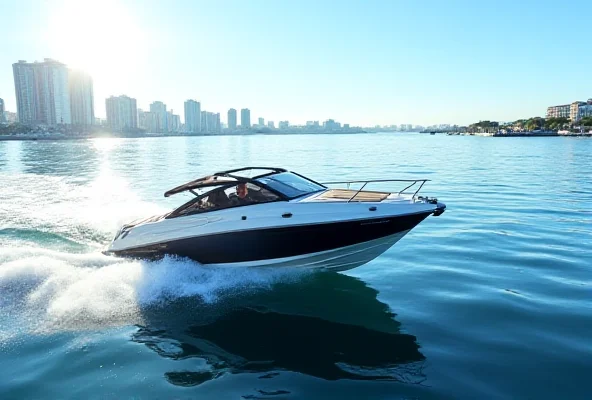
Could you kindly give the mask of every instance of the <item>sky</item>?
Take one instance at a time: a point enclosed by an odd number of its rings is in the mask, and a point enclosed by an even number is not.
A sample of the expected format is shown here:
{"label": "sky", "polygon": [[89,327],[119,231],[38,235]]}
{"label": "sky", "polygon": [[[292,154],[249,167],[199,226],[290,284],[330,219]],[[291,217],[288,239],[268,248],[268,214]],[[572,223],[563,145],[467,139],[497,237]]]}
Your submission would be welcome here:
{"label": "sky", "polygon": [[93,78],[96,116],[105,117],[105,97],[124,94],[137,99],[139,108],[147,109],[152,101],[162,101],[183,119],[183,102],[191,98],[201,102],[203,110],[219,112],[224,122],[228,108],[250,108],[252,122],[260,117],[277,122],[284,119],[294,124],[330,118],[357,126],[404,124],[468,124],[482,120],[508,121],[544,115],[548,106],[592,98],[592,56],[587,18],[592,14],[592,1],[573,0],[568,3],[547,0],[447,1],[251,0],[247,1],[147,0],[0,0],[0,23],[4,39],[0,53],[0,98],[5,99],[7,111],[16,111],[12,64],[20,60],[34,61],[49,57],[89,72]]}

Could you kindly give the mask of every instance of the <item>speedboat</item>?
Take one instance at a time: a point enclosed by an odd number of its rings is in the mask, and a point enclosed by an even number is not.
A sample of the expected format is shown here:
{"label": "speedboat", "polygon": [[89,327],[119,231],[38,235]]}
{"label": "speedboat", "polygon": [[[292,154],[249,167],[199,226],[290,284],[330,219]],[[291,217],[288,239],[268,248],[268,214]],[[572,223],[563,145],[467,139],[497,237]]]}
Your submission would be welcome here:
{"label": "speedboat", "polygon": [[[108,255],[147,259],[159,259],[165,256],[185,257],[211,267],[307,267],[325,270],[344,271],[366,264],[387,250],[429,216],[440,216],[447,207],[435,198],[419,196],[418,192],[428,180],[366,180],[320,183],[297,173],[281,168],[247,167],[215,173],[189,182],[169,190],[163,194],[168,197],[182,193],[192,195],[191,199],[170,212],[125,224],[117,233],[103,253]],[[404,187],[398,191],[363,190],[370,184],[396,184]]]}

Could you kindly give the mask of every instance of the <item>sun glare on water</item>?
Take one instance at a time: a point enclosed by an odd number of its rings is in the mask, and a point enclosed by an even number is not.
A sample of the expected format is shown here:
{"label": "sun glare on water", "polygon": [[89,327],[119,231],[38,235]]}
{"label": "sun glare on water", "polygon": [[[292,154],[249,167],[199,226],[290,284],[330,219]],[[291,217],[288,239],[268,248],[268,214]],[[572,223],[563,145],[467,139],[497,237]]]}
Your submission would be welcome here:
{"label": "sun glare on water", "polygon": [[69,67],[81,69],[87,72],[97,80],[108,80],[114,85],[130,76],[137,67],[141,53],[142,33],[128,9],[119,0],[63,0],[57,4],[49,18],[47,38],[52,57],[67,64]]}

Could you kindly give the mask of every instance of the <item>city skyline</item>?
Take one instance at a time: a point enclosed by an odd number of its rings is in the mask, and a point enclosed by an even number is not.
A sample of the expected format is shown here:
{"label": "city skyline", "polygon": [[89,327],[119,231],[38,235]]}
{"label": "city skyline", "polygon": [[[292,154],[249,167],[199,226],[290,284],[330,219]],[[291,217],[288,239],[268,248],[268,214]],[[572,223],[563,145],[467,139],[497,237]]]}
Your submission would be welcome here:
{"label": "city skyline", "polygon": [[[103,125],[117,132],[125,132],[141,130],[156,133],[221,133],[223,128],[232,131],[237,129],[244,130],[255,128],[275,129],[273,120],[265,124],[265,117],[258,117],[257,124],[251,124],[251,111],[247,108],[241,109],[240,124],[237,124],[237,110],[231,107],[227,113],[227,123],[225,127],[218,113],[201,110],[201,103],[190,98],[184,102],[184,121],[161,101],[153,101],[146,112],[137,107],[137,100],[126,95],[111,96],[105,100],[106,117],[104,121],[94,117],[94,98],[92,77],[83,71],[71,69],[65,64],[53,59],[45,58],[43,62],[29,63],[22,59],[13,64],[14,87],[17,98],[18,121],[25,124],[42,125],[50,125],[65,124],[79,126]],[[576,100],[569,104],[547,107],[545,118],[564,118],[574,123],[592,116],[592,97],[586,101]],[[328,119],[322,123],[323,130],[335,132],[340,131],[350,131],[350,124]],[[307,120],[305,124],[290,124],[288,120],[278,122],[278,129],[283,130],[293,127],[306,127],[318,131],[321,126],[319,122]],[[376,125],[371,129],[382,128],[402,130],[425,129],[422,125],[404,124],[399,125]],[[0,97],[0,122],[6,122],[8,114],[4,110],[4,101]],[[449,129],[452,124],[433,124],[427,128]]]}
{"label": "city skyline", "polygon": [[[302,124],[306,121],[333,118],[359,126],[387,125],[408,123],[426,125],[444,123],[464,125],[483,119],[510,120],[532,116],[543,116],[549,104],[565,104],[576,99],[586,99],[592,91],[592,83],[582,78],[564,58],[569,54],[577,54],[578,63],[588,65],[592,56],[581,50],[587,45],[585,35],[576,35],[568,41],[561,40],[557,32],[572,29],[570,10],[557,3],[502,2],[490,5],[467,2],[453,6],[437,3],[406,4],[394,2],[311,2],[266,4],[225,1],[214,4],[177,1],[165,6],[155,2],[148,7],[138,0],[118,1],[53,0],[48,2],[18,3],[3,6],[4,27],[11,37],[0,55],[0,95],[5,101],[7,110],[16,111],[16,100],[9,65],[20,59],[34,60],[51,57],[74,67],[86,69],[94,80],[96,117],[106,117],[104,100],[112,95],[126,94],[137,99],[139,108],[146,109],[154,99],[166,100],[171,108],[181,114],[185,100],[193,98],[224,114],[231,108],[250,107],[255,118],[262,116],[271,121],[287,120]],[[583,15],[592,10],[588,2],[576,1],[574,5]],[[557,56],[552,49],[560,50],[566,56]],[[198,51],[186,53],[194,45]]]}

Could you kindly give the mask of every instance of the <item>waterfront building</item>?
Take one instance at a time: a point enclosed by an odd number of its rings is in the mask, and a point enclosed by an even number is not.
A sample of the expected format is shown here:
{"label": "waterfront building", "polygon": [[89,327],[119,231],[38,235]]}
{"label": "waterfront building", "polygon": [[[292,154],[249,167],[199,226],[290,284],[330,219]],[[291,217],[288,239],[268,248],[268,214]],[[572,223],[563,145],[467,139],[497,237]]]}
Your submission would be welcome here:
{"label": "waterfront building", "polygon": [[201,103],[194,100],[187,100],[184,104],[185,131],[187,132],[196,133],[201,131]]}
{"label": "waterfront building", "polygon": [[289,126],[289,121],[280,121],[278,125],[279,129],[287,129]]}
{"label": "waterfront building", "polygon": [[269,129],[270,128],[271,129],[275,129],[275,126],[274,121],[268,121],[267,125]]}
{"label": "waterfront building", "polygon": [[43,62],[28,63],[22,59],[13,65],[13,72],[19,122],[29,124],[42,124],[51,125],[71,123],[71,111],[68,81],[68,70],[66,65],[46,57]]}
{"label": "waterfront building", "polygon": [[244,128],[249,128],[251,127],[250,116],[250,110],[248,109],[241,109],[241,127]]}
{"label": "waterfront building", "polygon": [[213,133],[220,132],[221,127],[220,122],[220,114],[206,111],[202,111],[201,116],[202,132],[207,133]]}
{"label": "waterfront building", "polygon": [[201,111],[200,119],[201,121],[201,132],[208,132],[208,126],[207,121],[208,123],[207,116],[207,111],[203,110],[205,111]]}
{"label": "waterfront building", "polygon": [[155,127],[156,129],[153,133],[159,133],[166,132],[168,128],[168,116],[166,106],[167,105],[160,101],[156,101],[150,104],[150,112],[155,113],[157,119],[157,123]]}
{"label": "waterfront building", "polygon": [[573,122],[577,122],[583,118],[587,117],[592,116],[592,99],[588,99],[588,102],[580,102],[582,101],[573,102],[570,106],[570,120]]}
{"label": "waterfront building", "polygon": [[136,99],[123,95],[121,96],[112,96],[106,99],[106,103],[107,125],[112,129],[116,131],[124,131],[138,128],[138,113]]}
{"label": "waterfront building", "polygon": [[146,113],[140,109],[138,112],[138,123],[139,127],[145,130],[150,133],[157,132],[159,128],[158,121],[158,116],[156,113],[147,111]]}
{"label": "waterfront building", "polygon": [[576,121],[580,121],[582,118],[591,117],[592,117],[592,99],[587,99],[589,100],[585,103],[578,105],[578,110],[577,112]]}
{"label": "waterfront building", "polygon": [[81,71],[70,70],[69,75],[69,89],[71,112],[71,116],[72,124],[86,126],[94,125],[94,105],[93,82],[91,77],[87,74]]}
{"label": "waterfront building", "polygon": [[336,123],[333,119],[329,119],[323,123],[323,127],[328,130],[334,130],[339,129],[341,128],[341,124],[337,122]]}
{"label": "waterfront building", "polygon": [[173,110],[169,110],[171,111],[167,111],[167,132],[178,132],[180,128],[181,123],[180,122],[180,116],[175,114],[174,114]]}
{"label": "waterfront building", "polygon": [[237,110],[233,108],[232,108],[228,110],[227,118],[228,122],[228,128],[231,129],[236,129],[237,127]]}
{"label": "waterfront building", "polygon": [[4,100],[0,98],[0,123],[4,123],[6,122],[5,113],[5,105]]}
{"label": "waterfront building", "polygon": [[261,127],[265,126],[264,119],[265,118],[259,117],[258,120],[258,125]]}
{"label": "waterfront building", "polygon": [[215,116],[215,132],[219,133],[220,131],[221,133],[221,126],[220,113],[216,113]]}
{"label": "waterfront building", "polygon": [[547,108],[546,118],[570,118],[570,110],[571,106],[570,104],[566,104],[564,105],[552,106]]}

